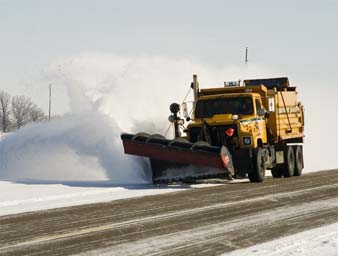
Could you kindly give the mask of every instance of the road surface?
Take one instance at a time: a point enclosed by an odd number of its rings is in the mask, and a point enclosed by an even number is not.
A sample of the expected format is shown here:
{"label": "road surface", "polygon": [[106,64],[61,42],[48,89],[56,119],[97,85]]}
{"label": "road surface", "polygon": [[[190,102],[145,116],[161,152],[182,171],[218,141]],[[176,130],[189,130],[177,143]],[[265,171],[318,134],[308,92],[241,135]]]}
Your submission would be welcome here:
{"label": "road surface", "polygon": [[0,217],[0,255],[69,255],[73,254],[90,255],[217,255],[309,229],[328,224],[338,222],[338,169],[307,174],[300,177],[281,179],[268,178],[264,183],[231,183],[218,186],[187,190],[173,193],[94,204],[55,209]]}

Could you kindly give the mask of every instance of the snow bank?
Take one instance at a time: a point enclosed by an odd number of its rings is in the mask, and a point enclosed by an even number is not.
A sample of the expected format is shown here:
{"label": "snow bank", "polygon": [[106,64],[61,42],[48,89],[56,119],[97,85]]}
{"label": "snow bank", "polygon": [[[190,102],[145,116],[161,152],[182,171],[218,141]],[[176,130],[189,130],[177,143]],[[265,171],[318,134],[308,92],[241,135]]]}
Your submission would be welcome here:
{"label": "snow bank", "polygon": [[72,181],[21,180],[17,181],[0,181],[0,216],[19,213],[56,208],[93,203],[104,202],[135,197],[140,197],[150,195],[175,192],[192,188],[199,188],[207,186],[215,186],[218,184],[210,185],[206,184],[194,185],[182,185],[158,186],[150,184],[143,184],[131,185],[126,184],[116,185],[110,181]]}
{"label": "snow bank", "polygon": [[271,241],[266,243],[260,244],[244,249],[234,251],[230,253],[224,254],[224,256],[248,256],[246,255],[255,256],[276,256],[274,255],[283,256],[311,256],[315,255],[336,256],[338,253],[338,223],[337,223],[310,230],[286,237]]}
{"label": "snow bank", "polygon": [[175,188],[170,188],[166,187],[160,189],[151,185],[121,186],[115,186],[109,182],[60,182],[52,181],[48,182],[42,181],[30,181],[27,180],[20,182],[0,181],[0,215],[5,215],[32,211],[63,207],[90,203],[94,203],[114,200],[133,197],[143,196],[153,194],[167,193],[172,191],[176,191]]}

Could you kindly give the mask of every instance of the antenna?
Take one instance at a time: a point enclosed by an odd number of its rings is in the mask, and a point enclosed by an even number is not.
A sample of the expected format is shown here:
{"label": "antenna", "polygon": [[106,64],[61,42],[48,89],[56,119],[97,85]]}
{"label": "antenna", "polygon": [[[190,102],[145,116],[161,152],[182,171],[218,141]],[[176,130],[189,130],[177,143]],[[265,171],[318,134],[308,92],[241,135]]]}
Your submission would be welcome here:
{"label": "antenna", "polygon": [[248,60],[248,47],[246,47],[245,56],[245,64],[247,64]]}
{"label": "antenna", "polygon": [[50,81],[49,86],[49,115],[48,118],[50,122],[51,116],[51,91],[52,85]]}

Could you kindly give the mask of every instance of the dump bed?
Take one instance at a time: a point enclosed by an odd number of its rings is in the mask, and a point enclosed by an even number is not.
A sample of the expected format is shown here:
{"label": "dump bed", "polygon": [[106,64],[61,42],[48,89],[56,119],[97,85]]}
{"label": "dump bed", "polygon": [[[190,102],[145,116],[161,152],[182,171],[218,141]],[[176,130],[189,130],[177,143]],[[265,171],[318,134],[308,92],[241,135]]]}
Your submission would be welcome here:
{"label": "dump bed", "polygon": [[293,140],[293,142],[303,142],[304,123],[304,119],[303,106],[298,102],[297,97],[297,93],[295,90],[277,91],[273,90],[269,90],[267,99],[268,107],[269,112],[270,110],[270,115],[268,119],[267,125],[271,130],[273,135],[276,142],[280,140]]}
{"label": "dump bed", "polygon": [[270,131],[270,135],[275,142],[278,142],[282,140],[286,140],[289,142],[303,142],[304,122],[304,111],[303,107],[297,98],[298,94],[295,87],[290,87],[288,79],[289,78],[284,77],[280,78],[259,79],[251,80],[245,80],[244,82],[246,87],[268,88],[265,90],[261,90],[262,102],[265,107],[269,112],[269,116],[267,120],[267,127]]}

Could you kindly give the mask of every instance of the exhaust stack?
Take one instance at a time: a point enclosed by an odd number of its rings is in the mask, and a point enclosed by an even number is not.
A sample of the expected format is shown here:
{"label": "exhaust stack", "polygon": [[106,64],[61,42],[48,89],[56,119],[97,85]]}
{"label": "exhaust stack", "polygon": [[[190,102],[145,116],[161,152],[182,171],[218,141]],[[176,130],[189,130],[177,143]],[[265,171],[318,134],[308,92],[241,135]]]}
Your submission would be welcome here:
{"label": "exhaust stack", "polygon": [[192,88],[194,92],[194,97],[193,110],[195,113],[195,109],[197,100],[199,93],[199,86],[198,79],[196,74],[194,74],[193,77],[193,81],[191,85],[191,89]]}

